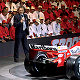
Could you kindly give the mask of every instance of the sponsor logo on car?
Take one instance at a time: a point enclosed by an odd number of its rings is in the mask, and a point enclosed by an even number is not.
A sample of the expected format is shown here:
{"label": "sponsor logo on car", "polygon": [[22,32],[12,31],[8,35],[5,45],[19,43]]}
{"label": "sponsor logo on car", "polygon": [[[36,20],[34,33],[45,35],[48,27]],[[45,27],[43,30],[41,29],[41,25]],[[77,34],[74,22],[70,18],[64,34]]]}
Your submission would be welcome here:
{"label": "sponsor logo on car", "polygon": [[80,46],[76,46],[71,49],[69,49],[70,53],[73,54],[80,53]]}

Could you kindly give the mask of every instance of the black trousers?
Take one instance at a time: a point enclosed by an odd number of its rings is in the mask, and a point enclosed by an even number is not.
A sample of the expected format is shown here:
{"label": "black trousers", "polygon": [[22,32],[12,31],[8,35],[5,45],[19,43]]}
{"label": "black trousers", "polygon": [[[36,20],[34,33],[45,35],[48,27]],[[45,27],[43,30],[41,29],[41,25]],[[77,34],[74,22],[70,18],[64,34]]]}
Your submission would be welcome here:
{"label": "black trousers", "polygon": [[21,37],[16,37],[15,35],[15,39],[14,52],[14,59],[19,58],[19,48],[21,42],[22,44],[25,55],[29,61],[29,46],[27,42],[26,34],[23,30],[22,36],[21,34]]}

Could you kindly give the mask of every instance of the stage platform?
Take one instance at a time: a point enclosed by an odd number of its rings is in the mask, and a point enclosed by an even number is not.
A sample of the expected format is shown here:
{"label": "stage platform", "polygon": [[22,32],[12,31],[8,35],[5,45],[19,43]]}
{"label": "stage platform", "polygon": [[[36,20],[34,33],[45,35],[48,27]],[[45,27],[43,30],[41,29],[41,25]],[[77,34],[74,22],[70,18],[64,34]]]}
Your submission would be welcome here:
{"label": "stage platform", "polygon": [[23,56],[21,53],[20,55],[20,59],[19,63],[17,63],[13,62],[13,57],[6,57],[0,58],[0,80],[70,80],[62,76],[58,76],[54,77],[53,76],[51,77],[45,76],[39,77],[31,76],[31,74],[26,71],[24,67],[24,61],[23,63],[25,56],[24,58],[24,53]]}

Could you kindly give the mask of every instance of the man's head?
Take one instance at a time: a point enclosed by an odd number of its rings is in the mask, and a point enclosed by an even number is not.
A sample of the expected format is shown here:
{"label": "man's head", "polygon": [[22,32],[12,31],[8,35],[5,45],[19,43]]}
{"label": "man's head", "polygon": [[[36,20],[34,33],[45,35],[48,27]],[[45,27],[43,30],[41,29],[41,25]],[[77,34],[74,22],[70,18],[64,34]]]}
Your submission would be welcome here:
{"label": "man's head", "polygon": [[28,7],[26,7],[25,10],[26,13],[29,13],[30,12],[30,8]]}
{"label": "man's head", "polygon": [[36,26],[38,26],[40,21],[38,20],[40,19],[36,19],[34,23],[35,23]]}
{"label": "man's head", "polygon": [[64,16],[63,20],[65,23],[68,19],[68,17],[66,16]]}
{"label": "man's head", "polygon": [[42,11],[42,6],[38,6],[38,11]]}
{"label": "man's head", "polygon": [[65,5],[61,5],[61,8],[64,12],[65,8]]}
{"label": "man's head", "polygon": [[73,20],[75,24],[77,21],[78,17],[76,16],[74,16]]}
{"label": "man's head", "polygon": [[72,13],[72,10],[74,9],[70,8],[69,9],[69,13]]}
{"label": "man's head", "polygon": [[77,7],[76,5],[73,5],[73,9],[74,11],[78,8]]}
{"label": "man's head", "polygon": [[25,10],[23,6],[19,7],[18,10],[19,14],[23,14]]}
{"label": "man's head", "polygon": [[71,21],[73,21],[73,16],[70,16],[69,19]]}
{"label": "man's head", "polygon": [[35,7],[33,6],[31,6],[31,13],[33,13],[35,11]]}
{"label": "man's head", "polygon": [[47,11],[50,15],[52,8],[50,6]]}
{"label": "man's head", "polygon": [[4,7],[3,11],[2,12],[2,13],[5,17],[8,13],[8,7]]}
{"label": "man's head", "polygon": [[7,26],[7,21],[5,20],[2,21],[2,26],[5,27]]}
{"label": "man's head", "polygon": [[17,9],[14,9],[13,11],[13,15],[16,15],[17,13]]}
{"label": "man's head", "polygon": [[59,16],[56,20],[56,23],[60,23],[61,19]]}
{"label": "man's head", "polygon": [[40,21],[40,23],[43,24],[44,20],[41,16]]}
{"label": "man's head", "polygon": [[47,26],[50,22],[50,19],[48,17],[45,21],[45,23]]}

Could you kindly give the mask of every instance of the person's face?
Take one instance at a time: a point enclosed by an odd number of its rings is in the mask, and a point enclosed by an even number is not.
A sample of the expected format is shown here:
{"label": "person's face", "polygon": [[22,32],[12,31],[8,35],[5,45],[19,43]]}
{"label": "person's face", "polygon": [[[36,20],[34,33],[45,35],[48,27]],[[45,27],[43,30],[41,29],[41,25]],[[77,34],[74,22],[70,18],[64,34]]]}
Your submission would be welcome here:
{"label": "person's face", "polygon": [[31,13],[32,13],[36,10],[33,9],[31,9]]}
{"label": "person's face", "polygon": [[73,18],[70,18],[70,21],[73,21]]}
{"label": "person's face", "polygon": [[28,3],[29,6],[31,6],[31,3]]}
{"label": "person's face", "polygon": [[6,8],[7,14],[8,12],[8,8]]}
{"label": "person's face", "polygon": [[65,10],[65,6],[62,6],[61,9],[64,10]]}
{"label": "person's face", "polygon": [[40,19],[40,23],[42,24],[43,23],[43,19]]}
{"label": "person's face", "polygon": [[74,23],[78,20],[77,19],[75,16],[73,19]]}
{"label": "person's face", "polygon": [[58,19],[55,21],[58,23],[60,23],[60,20]]}
{"label": "person's face", "polygon": [[76,10],[76,7],[73,7],[73,10]]}
{"label": "person's face", "polygon": [[72,13],[72,11],[73,10],[69,9],[69,13]]}
{"label": "person's face", "polygon": [[46,22],[47,26],[48,25],[50,21],[49,18]]}
{"label": "person's face", "polygon": [[48,9],[47,12],[50,13],[51,13],[51,9]]}
{"label": "person's face", "polygon": [[26,9],[25,12],[28,13],[29,13],[29,9]]}
{"label": "person's face", "polygon": [[3,23],[2,26],[5,27],[7,26],[7,23]]}
{"label": "person's face", "polygon": [[65,19],[62,21],[66,22],[67,20],[67,18],[63,18]]}
{"label": "person's face", "polygon": [[40,24],[37,22],[35,22],[35,25],[38,26]]}
{"label": "person's face", "polygon": [[8,13],[7,9],[6,8],[3,12],[3,14],[5,17]]}
{"label": "person's face", "polygon": [[20,14],[23,14],[24,12],[24,8],[20,8],[19,11]]}
{"label": "person's face", "polygon": [[41,11],[42,9],[43,8],[38,8],[38,11]]}

